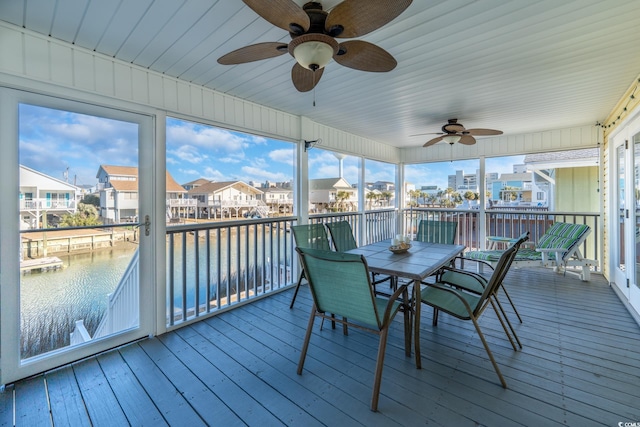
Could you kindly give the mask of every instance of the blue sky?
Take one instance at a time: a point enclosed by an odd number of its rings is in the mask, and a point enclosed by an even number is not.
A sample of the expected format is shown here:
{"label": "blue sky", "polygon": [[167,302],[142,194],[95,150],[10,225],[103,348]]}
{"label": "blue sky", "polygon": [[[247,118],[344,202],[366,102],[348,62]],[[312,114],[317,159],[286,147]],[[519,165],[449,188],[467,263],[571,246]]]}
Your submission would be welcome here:
{"label": "blue sky", "polygon": [[[20,104],[20,163],[58,179],[64,179],[68,167],[68,181],[80,185],[95,185],[98,168],[101,164],[128,166],[137,166],[137,125],[125,122],[36,106]],[[240,180],[255,183],[290,181],[294,175],[295,144],[176,119],[167,118],[166,167],[178,183],[182,184],[201,178],[218,181]],[[448,175],[460,169],[472,174],[478,167],[478,160],[472,160],[408,166],[405,173],[407,181],[417,185],[436,185],[446,189]],[[338,177],[340,162],[335,154],[325,149],[319,144],[308,151],[310,179]],[[395,165],[367,160],[365,164],[365,179],[370,182],[395,180]],[[359,175],[359,159],[353,156],[343,156],[343,176],[351,183],[357,183]],[[487,166],[487,172],[512,172],[511,163],[522,161],[520,156],[515,159],[508,158],[491,160],[491,170]]]}

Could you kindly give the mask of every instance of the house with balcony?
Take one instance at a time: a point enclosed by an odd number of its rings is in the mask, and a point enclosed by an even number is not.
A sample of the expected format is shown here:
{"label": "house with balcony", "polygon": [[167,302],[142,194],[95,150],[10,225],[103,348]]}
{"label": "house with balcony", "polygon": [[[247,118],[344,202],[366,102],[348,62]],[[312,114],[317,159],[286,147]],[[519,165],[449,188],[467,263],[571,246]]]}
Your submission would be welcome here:
{"label": "house with balcony", "polygon": [[328,210],[351,211],[357,210],[358,201],[357,192],[345,178],[323,178],[321,179],[313,179],[309,180],[309,203],[313,212],[324,212]]}
{"label": "house with balcony", "polygon": [[497,205],[540,206],[547,206],[548,202],[546,192],[539,188],[534,184],[532,174],[530,173],[502,173],[498,179],[492,182],[490,188],[491,196],[490,200]]}
{"label": "house with balcony", "polygon": [[282,214],[292,214],[294,205],[293,189],[289,187],[279,186],[271,186],[266,188],[260,188],[263,192],[263,199],[266,205],[269,207],[270,211]]}
{"label": "house with balcony", "polygon": [[20,207],[20,219],[21,229],[40,228],[43,224],[54,224],[62,215],[75,213],[82,193],[80,188],[58,179],[49,176],[33,169],[20,165],[20,186],[19,191]]}
{"label": "house with balcony", "polygon": [[196,219],[224,219],[239,218],[249,216],[268,216],[269,210],[263,198],[265,192],[253,186],[241,181],[213,182],[210,181],[206,183],[200,183],[189,190],[187,194],[189,199],[197,201],[197,211],[195,215]]}
{"label": "house with balcony", "polygon": [[[100,216],[105,219],[116,223],[125,222],[138,222],[139,205],[138,167],[106,165],[101,165],[96,175],[100,197]],[[173,218],[187,217],[194,210],[196,205],[195,201],[186,198],[187,191],[174,180],[170,173],[166,172],[165,186],[166,190],[166,216],[168,222]]]}
{"label": "house with balcony", "polygon": [[[640,334],[639,191],[637,172],[640,168],[640,32],[634,30],[640,17],[637,0],[590,2],[431,2],[427,1],[321,2],[329,15],[351,16],[354,21],[332,24],[325,35],[316,19],[312,30],[288,46],[290,52],[306,38],[328,40],[329,63],[306,69],[286,48],[292,30],[307,32],[303,1],[272,0],[268,17],[264,2],[122,2],[17,0],[0,2],[0,139],[1,143],[0,266],[0,422],[4,425],[462,425],[633,425],[639,421],[640,359],[636,353]],[[294,307],[289,307],[299,272],[290,225],[348,220],[360,246],[410,233],[419,217],[458,221],[457,242],[471,250],[484,249],[492,230],[516,232],[500,222],[513,212],[494,214],[481,203],[477,211],[408,207],[409,182],[429,183],[404,173],[409,165],[472,160],[481,197],[486,196],[486,161],[504,156],[552,153],[598,148],[596,212],[526,212],[514,224],[531,226],[532,242],[553,222],[588,224],[592,231],[584,244],[595,261],[589,283],[543,268],[510,269],[505,282],[523,317],[514,326],[522,340],[522,350],[512,350],[490,308],[479,322],[510,387],[498,385],[474,327],[442,313],[438,325],[432,325],[432,312],[424,306],[420,326],[424,364],[419,370],[403,350],[401,319],[395,319],[389,335],[379,412],[369,411],[370,377],[376,363],[377,341],[357,330],[315,326],[304,372],[295,373],[313,300],[304,284]],[[104,215],[149,217],[135,256],[109,300],[110,320],[136,318],[120,331],[28,358],[22,358],[21,279],[18,264],[20,225],[20,153],[33,149],[53,158],[57,152],[53,143],[74,147],[78,140],[22,139],[24,106],[35,106],[138,125],[130,144],[138,147],[140,183],[150,183],[133,211],[132,171],[118,175],[127,211],[105,211]],[[212,131],[202,139],[189,132],[204,124],[250,135],[260,166],[274,159],[257,145],[270,138],[290,143],[294,154],[294,216],[237,221],[231,214],[223,222],[167,227],[167,151],[177,152],[188,173],[194,165],[234,162],[240,171],[250,162],[235,151],[243,142]],[[351,212],[307,214],[320,162],[309,155],[320,150],[358,158],[360,182],[366,182],[368,160],[397,166],[395,187],[404,189],[390,208],[367,213],[364,187],[353,188]],[[423,145],[451,119],[459,119],[457,142]],[[190,120],[177,147],[167,147],[167,118]],[[562,199],[584,197],[575,182],[595,176],[566,170],[574,183],[563,189]],[[111,130],[86,121],[80,127],[83,142]],[[227,157],[194,156],[194,147],[227,146]],[[379,62],[353,55],[366,50],[388,67],[382,72],[361,71]],[[216,60],[237,49],[262,61]],[[501,129],[502,135],[483,135],[483,128]],[[202,194],[206,209],[219,202]],[[367,2],[367,13],[347,8]],[[464,131],[479,129],[472,142]],[[321,203],[331,203],[330,187]],[[123,294],[132,305],[118,304]],[[340,176],[331,168],[323,176]],[[54,294],[51,285],[40,296]]]}

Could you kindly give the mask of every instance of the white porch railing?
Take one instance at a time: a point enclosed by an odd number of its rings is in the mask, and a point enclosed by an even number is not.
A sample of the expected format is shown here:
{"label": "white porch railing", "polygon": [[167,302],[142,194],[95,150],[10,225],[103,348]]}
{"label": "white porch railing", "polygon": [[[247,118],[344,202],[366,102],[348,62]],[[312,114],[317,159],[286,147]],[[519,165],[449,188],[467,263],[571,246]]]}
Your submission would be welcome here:
{"label": "white porch railing", "polygon": [[70,199],[55,200],[43,198],[38,198],[36,199],[24,200],[20,200],[20,211],[29,210],[45,210],[43,209],[52,210],[58,209],[63,210],[71,210],[75,209],[77,205],[76,200]]}
{"label": "white porch railing", "polygon": [[543,208],[525,207],[517,209],[513,207],[486,209],[484,223],[485,234],[481,236],[480,215],[478,210],[470,209],[416,208],[402,210],[404,234],[413,235],[417,230],[419,219],[434,219],[458,222],[456,243],[465,245],[468,250],[485,250],[487,236],[517,237],[526,231],[530,231],[530,240],[535,243],[554,222],[564,222],[590,225],[592,231],[580,249],[582,253],[586,258],[599,261],[592,269],[597,272],[601,270],[600,261],[601,244],[600,231],[600,214],[592,212],[551,212]]}
{"label": "white porch railing", "polygon": [[167,199],[167,207],[195,207],[199,204],[197,199],[187,198],[177,198],[175,199]]}
{"label": "white porch railing", "polygon": [[[167,230],[167,284],[169,297],[167,301],[167,326],[172,326],[287,287],[298,277],[298,266],[292,234],[289,228],[298,221],[296,217],[259,219],[173,226]],[[92,337],[85,327],[83,320],[78,320],[70,337],[71,345],[79,344],[134,327],[139,323],[139,255],[136,251],[114,292],[110,294],[107,309]],[[310,222],[329,222],[346,219],[352,223],[362,245],[395,236],[396,210],[381,211],[371,211],[364,214],[344,213],[315,215],[310,218]],[[359,224],[365,218],[364,236],[360,237]]]}
{"label": "white porch railing", "polygon": [[71,345],[78,344],[112,334],[121,331],[135,327],[139,324],[139,251],[136,250],[116,289],[108,297],[108,305],[104,316],[96,329],[92,337],[85,328],[83,320],[77,320],[75,330],[71,333],[70,340]]}

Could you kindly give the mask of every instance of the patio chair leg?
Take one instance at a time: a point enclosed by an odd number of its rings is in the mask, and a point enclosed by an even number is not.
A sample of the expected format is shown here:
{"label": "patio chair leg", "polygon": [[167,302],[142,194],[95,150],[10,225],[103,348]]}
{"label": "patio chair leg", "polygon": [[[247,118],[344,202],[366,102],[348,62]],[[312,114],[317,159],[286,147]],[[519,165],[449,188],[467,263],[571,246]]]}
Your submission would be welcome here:
{"label": "patio chair leg", "polygon": [[[501,305],[496,301],[502,313],[502,316],[501,315],[496,306],[496,303],[494,303],[493,299],[489,299],[490,303],[509,341],[514,351],[518,351],[517,350],[516,346],[508,330],[502,317],[504,316],[505,320],[506,319],[506,315],[503,310]],[[507,321],[508,323],[508,318]]]}
{"label": "patio chair leg", "polygon": [[300,375],[302,374],[304,363],[305,360],[314,323],[316,314],[316,307],[314,303],[313,305],[305,336],[305,338],[302,349],[301,348],[301,353],[297,369],[297,374]]}
{"label": "patio chair leg", "polygon": [[520,315],[513,302],[511,298],[503,284],[501,287],[507,297],[507,298],[515,313],[521,324],[523,322]]}
{"label": "patio chair leg", "polygon": [[377,411],[380,391],[383,367],[384,367],[385,350],[386,346],[389,327],[388,328],[388,324],[381,332],[376,365],[376,369],[374,378],[374,382],[372,394],[371,409],[373,412]]}
{"label": "patio chair leg", "polygon": [[297,283],[296,288],[293,295],[292,300],[290,304],[290,309],[292,309],[296,299],[302,281],[305,277],[304,273],[304,269],[300,274],[299,279]]}
{"label": "patio chair leg", "polygon": [[435,308],[433,308],[433,319],[432,324],[433,326],[437,326],[438,320],[439,310]]}
{"label": "patio chair leg", "polygon": [[471,319],[478,334],[480,338],[490,360],[499,378],[503,388],[507,388],[506,383],[487,343],[474,316],[471,316]]}
{"label": "patio chair leg", "polygon": [[[520,348],[521,349],[522,349],[522,345],[516,332],[508,317],[507,316],[505,311],[501,303],[497,297],[498,296],[494,294],[495,302],[500,310],[504,318]],[[513,343],[512,341],[512,345],[513,347]],[[508,332],[507,335],[509,336]],[[505,331],[506,333],[506,328]],[[514,349],[515,351],[515,346]]]}

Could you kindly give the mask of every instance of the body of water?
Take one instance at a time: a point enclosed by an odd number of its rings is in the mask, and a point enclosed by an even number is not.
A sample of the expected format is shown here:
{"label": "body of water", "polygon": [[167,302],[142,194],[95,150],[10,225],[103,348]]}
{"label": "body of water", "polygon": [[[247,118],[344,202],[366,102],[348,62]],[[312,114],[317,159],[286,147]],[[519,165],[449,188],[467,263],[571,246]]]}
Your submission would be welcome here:
{"label": "body of water", "polygon": [[[119,247],[86,253],[58,255],[65,267],[60,270],[22,275],[20,284],[22,348],[23,357],[30,357],[68,345],[68,335],[75,329],[75,320],[84,320],[91,335],[107,308],[109,294],[114,291],[137,249],[136,244],[127,244]],[[195,305],[195,295],[197,290],[201,304],[205,301],[207,285],[211,288],[211,298],[219,292],[223,294],[237,286],[238,272],[248,268],[254,271],[263,267],[256,264],[256,254],[260,264],[264,258],[270,265],[272,259],[283,256],[277,250],[272,252],[271,239],[253,238],[253,232],[249,233],[251,238],[246,239],[246,233],[242,230],[239,239],[234,231],[229,238],[225,235],[220,237],[220,245],[215,238],[210,241],[210,284],[206,281],[207,255],[204,238],[198,239],[199,253],[199,276],[196,280],[195,253],[195,239],[190,234],[186,241],[186,255],[187,265],[182,269],[182,238],[176,238],[174,249],[174,292],[172,297],[175,307],[182,307],[183,295],[189,307]],[[274,245],[283,244],[288,237],[288,233],[275,236]],[[186,273],[186,293],[183,294],[183,273]],[[289,249],[287,264],[291,264],[291,253]],[[48,342],[43,342],[42,336],[47,337]],[[196,290],[196,281],[199,285]]]}

